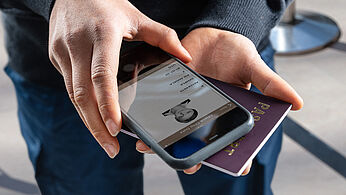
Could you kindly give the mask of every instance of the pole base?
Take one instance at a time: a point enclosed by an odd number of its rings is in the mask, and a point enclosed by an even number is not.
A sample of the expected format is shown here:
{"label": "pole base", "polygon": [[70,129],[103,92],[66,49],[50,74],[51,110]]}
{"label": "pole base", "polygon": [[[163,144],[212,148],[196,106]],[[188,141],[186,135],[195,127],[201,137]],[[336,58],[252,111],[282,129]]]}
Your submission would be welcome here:
{"label": "pole base", "polygon": [[278,55],[296,55],[308,53],[320,50],[335,42],[339,39],[340,35],[340,30],[336,23],[331,19],[323,15],[316,13],[304,11],[297,11],[295,16],[295,20],[291,23],[280,23],[271,31],[270,38],[271,43],[276,51]]}

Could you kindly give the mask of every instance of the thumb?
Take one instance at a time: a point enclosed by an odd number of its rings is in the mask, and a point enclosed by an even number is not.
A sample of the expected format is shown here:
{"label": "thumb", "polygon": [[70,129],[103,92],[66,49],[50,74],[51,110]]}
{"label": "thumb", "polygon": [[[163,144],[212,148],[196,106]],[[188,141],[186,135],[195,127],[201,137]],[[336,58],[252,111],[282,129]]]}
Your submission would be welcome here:
{"label": "thumb", "polygon": [[263,60],[259,58],[256,62],[251,72],[251,83],[255,85],[263,94],[269,96],[288,102],[292,104],[292,110],[300,110],[303,106],[303,101],[301,97],[297,93],[289,84],[267,66]]}
{"label": "thumb", "polygon": [[138,31],[136,35],[136,39],[142,40],[153,46],[159,47],[163,50],[175,56],[180,59],[184,62],[186,63],[191,62],[192,58],[190,54],[188,52],[182,45],[178,37],[176,32],[172,29],[164,25],[154,21],[149,18],[145,18],[143,23],[143,20],[138,27]]}

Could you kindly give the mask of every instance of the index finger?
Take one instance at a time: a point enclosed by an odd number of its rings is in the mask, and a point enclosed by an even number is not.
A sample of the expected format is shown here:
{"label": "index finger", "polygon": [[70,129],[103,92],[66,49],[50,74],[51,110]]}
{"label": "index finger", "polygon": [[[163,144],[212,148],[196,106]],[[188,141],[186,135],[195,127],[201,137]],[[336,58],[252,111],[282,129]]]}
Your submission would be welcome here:
{"label": "index finger", "polygon": [[137,33],[136,38],[144,41],[154,46],[159,47],[165,51],[177,57],[183,61],[187,63],[191,61],[192,59],[191,55],[189,53],[182,45],[180,41],[176,32],[172,29],[164,25],[154,21],[149,18],[145,17],[144,17],[139,28]]}

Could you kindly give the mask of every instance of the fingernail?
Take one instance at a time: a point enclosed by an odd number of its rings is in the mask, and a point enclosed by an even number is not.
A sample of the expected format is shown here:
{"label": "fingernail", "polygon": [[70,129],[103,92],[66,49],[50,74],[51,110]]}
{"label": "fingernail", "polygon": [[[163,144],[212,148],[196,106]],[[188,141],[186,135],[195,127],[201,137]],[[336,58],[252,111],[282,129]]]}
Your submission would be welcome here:
{"label": "fingernail", "polygon": [[118,132],[118,127],[114,122],[113,120],[107,120],[105,124],[106,124],[106,126],[109,131],[111,135],[115,137],[118,133],[119,131]]}
{"label": "fingernail", "polygon": [[116,149],[114,145],[110,144],[104,144],[103,149],[104,147],[104,149],[108,155],[109,157],[113,159],[116,155]]}
{"label": "fingernail", "polygon": [[142,153],[147,153],[148,151],[144,149],[143,148],[147,147],[141,142],[140,142],[136,144],[136,150]]}

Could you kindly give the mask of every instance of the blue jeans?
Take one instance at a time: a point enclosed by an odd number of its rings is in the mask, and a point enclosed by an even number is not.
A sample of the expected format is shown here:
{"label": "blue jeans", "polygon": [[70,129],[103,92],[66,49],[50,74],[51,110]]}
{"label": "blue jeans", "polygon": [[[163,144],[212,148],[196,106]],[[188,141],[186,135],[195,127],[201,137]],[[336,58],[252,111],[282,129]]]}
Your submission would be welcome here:
{"label": "blue jeans", "polygon": [[[142,171],[144,162],[143,155],[134,150],[136,139],[120,133],[118,137],[121,147],[121,151],[115,159],[110,159],[97,143],[82,122],[69,99],[66,92],[36,85],[26,80],[19,74],[7,67],[5,70],[13,82],[16,90],[18,105],[18,115],[22,134],[27,144],[30,159],[34,167],[36,179],[42,194],[84,195],[93,194],[111,195],[120,194],[143,194],[143,178]],[[234,177],[204,166],[195,175],[187,175],[178,171],[179,178],[186,194],[233,194],[237,195],[262,194],[272,194],[270,186],[281,147],[282,137],[281,126],[265,145],[253,161],[252,169],[247,176],[239,177]],[[273,69],[273,48],[269,46],[261,52],[261,58]]]}

